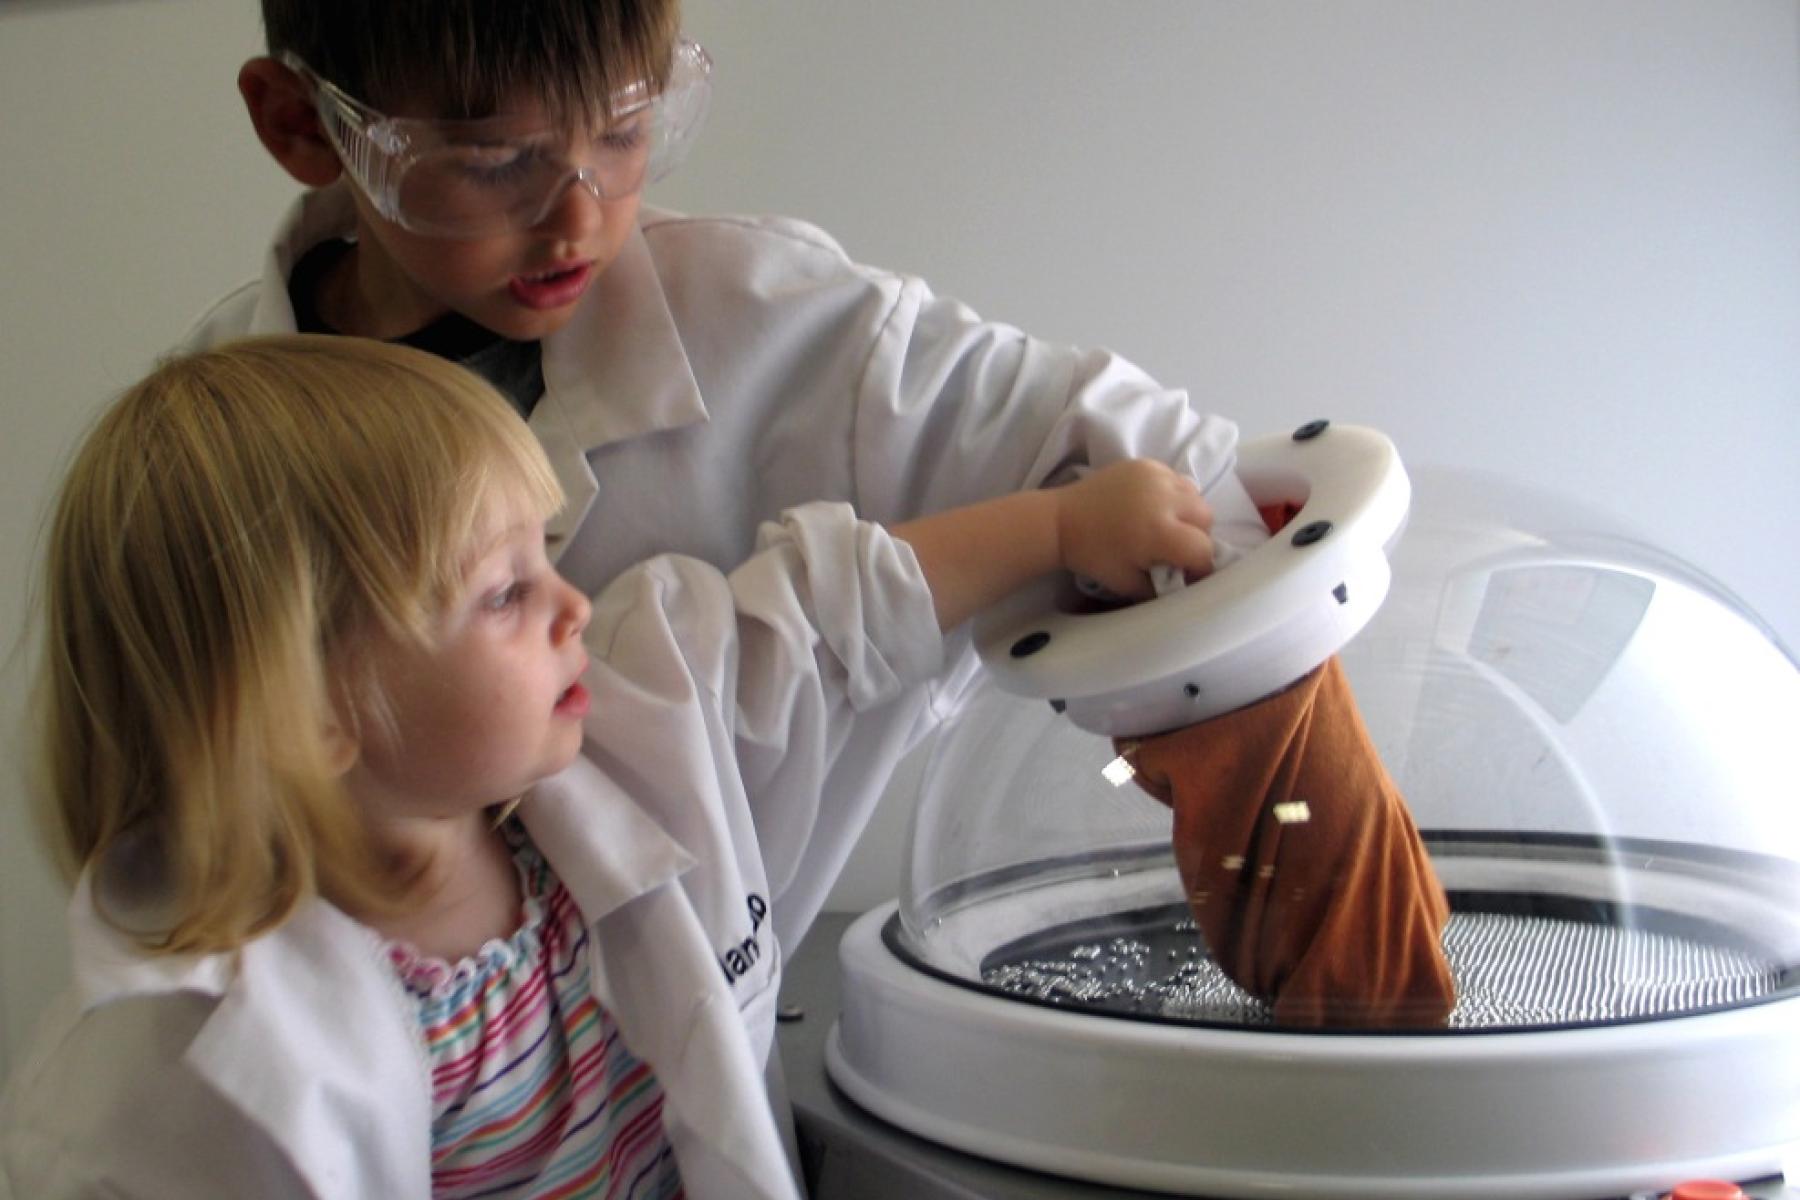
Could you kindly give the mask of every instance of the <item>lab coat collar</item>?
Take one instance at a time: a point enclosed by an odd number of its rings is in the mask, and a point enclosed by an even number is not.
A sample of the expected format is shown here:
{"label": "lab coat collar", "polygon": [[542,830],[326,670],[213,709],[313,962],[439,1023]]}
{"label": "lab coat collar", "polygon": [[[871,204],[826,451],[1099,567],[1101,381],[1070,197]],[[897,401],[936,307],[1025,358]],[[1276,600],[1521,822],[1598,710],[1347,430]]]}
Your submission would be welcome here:
{"label": "lab coat collar", "polygon": [[707,413],[641,226],[629,234],[615,260],[597,277],[568,323],[543,341],[544,401],[562,408],[570,431],[585,450],[707,420]]}
{"label": "lab coat collar", "polygon": [[588,454],[609,444],[703,422],[708,417],[641,227],[632,231],[612,264],[597,278],[568,323],[541,343],[545,393],[531,415],[531,425],[565,492],[564,507],[546,525],[546,533],[566,546],[594,503],[600,487]]}
{"label": "lab coat collar", "polygon": [[308,250],[329,239],[351,237],[355,231],[355,207],[346,183],[340,181],[330,186],[305,192],[289,208],[276,239],[267,252],[247,332],[253,335],[295,332],[297,323],[287,286],[295,265]]}
{"label": "lab coat collar", "polygon": [[[281,926],[230,953],[151,956],[103,918],[94,900],[94,871],[80,878],[70,905],[75,983],[82,1010],[131,996],[191,992],[219,1001],[184,1054],[184,1062],[274,1138],[320,1198],[425,1196],[429,1191],[429,1069],[400,980],[384,967],[381,937],[319,897],[304,901]],[[621,789],[583,759],[539,788],[519,809],[522,820],[591,923],[675,879],[696,861]]]}
{"label": "lab coat collar", "polygon": [[[539,849],[576,900],[587,922],[595,923],[635,898],[673,880],[695,865],[696,859],[654,820],[630,795],[584,757],[537,786],[520,806],[519,815]],[[285,949],[312,946],[334,930],[340,942],[366,941],[377,936],[321,898],[304,901],[284,924],[235,953],[151,954],[103,915],[94,898],[95,872],[91,866],[78,879],[68,911],[75,992],[82,1011],[126,997],[188,991],[221,998],[263,959],[247,952],[266,942]],[[105,907],[128,926],[155,924],[142,908],[114,900]]]}
{"label": "lab coat collar", "polygon": [[430,1092],[428,1060],[410,1004],[398,977],[384,968],[380,936],[320,899],[306,901],[277,932],[240,948],[238,976],[187,1050],[185,1061],[270,1135],[319,1198],[423,1197],[430,1193]]}
{"label": "lab coat collar", "polygon": [[192,991],[212,996],[222,995],[236,974],[231,956],[220,954],[148,955],[131,937],[102,916],[94,897],[94,870],[85,869],[76,884],[68,911],[73,983],[77,1005],[84,1012],[111,1001],[139,995]]}
{"label": "lab coat collar", "polygon": [[[541,343],[547,403],[560,411],[560,423],[583,450],[707,420],[708,415],[641,225],[631,232],[612,264],[598,276],[567,323]],[[347,184],[342,181],[302,194],[289,209],[278,237],[268,251],[250,325],[251,333],[292,332],[296,322],[287,286],[295,265],[308,250],[328,239],[354,237],[356,212]]]}
{"label": "lab coat collar", "polygon": [[[615,260],[599,275],[567,324],[540,344],[546,390],[530,420],[566,493],[567,503],[546,531],[564,539],[582,522],[599,489],[587,459],[589,452],[609,444],[707,421],[708,415],[641,225],[629,234]],[[305,252],[326,239],[354,235],[356,210],[346,182],[304,193],[292,206],[266,258],[248,329],[249,334],[292,332],[297,324],[287,287],[294,266]]]}
{"label": "lab coat collar", "polygon": [[75,988],[82,1010],[130,997],[187,992],[213,997],[218,1004],[181,1055],[188,1066],[277,1142],[316,1196],[356,1200],[429,1194],[429,1084],[425,1056],[398,980],[382,968],[380,937],[318,897],[304,901],[280,927],[227,954],[150,955],[105,920],[94,902],[92,869],[79,880],[70,908]]}

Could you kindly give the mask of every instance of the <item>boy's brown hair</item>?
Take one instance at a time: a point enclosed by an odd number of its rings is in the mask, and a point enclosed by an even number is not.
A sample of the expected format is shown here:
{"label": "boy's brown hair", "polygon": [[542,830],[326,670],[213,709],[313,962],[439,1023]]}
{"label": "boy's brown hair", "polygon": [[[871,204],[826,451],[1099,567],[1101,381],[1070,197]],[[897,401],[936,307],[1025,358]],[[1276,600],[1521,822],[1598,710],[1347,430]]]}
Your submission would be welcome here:
{"label": "boy's brown hair", "polygon": [[[513,97],[535,99],[559,123],[608,112],[608,99],[621,89],[646,80],[658,91],[666,80],[679,32],[679,0],[263,0],[262,11],[269,54],[293,53],[322,77],[357,99],[393,114],[455,119],[491,116]],[[416,111],[395,112],[402,104]]]}

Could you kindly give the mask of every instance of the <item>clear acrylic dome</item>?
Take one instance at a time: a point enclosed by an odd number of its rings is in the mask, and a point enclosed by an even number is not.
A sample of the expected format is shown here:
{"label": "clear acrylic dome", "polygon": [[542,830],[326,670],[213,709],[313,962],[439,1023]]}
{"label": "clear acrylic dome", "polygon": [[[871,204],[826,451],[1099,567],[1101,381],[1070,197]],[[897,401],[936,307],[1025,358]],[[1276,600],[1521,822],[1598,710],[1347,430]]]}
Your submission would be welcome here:
{"label": "clear acrylic dome", "polygon": [[[1788,996],[1800,979],[1800,799],[1789,748],[1800,722],[1800,673],[1768,629],[1720,586],[1591,509],[1481,475],[1430,471],[1417,477],[1409,524],[1390,557],[1394,577],[1385,605],[1341,655],[1369,733],[1421,829],[1455,912],[1445,940],[1458,984],[1450,1031],[1645,1018]],[[898,945],[923,968],[1016,998],[1168,1019],[1260,1024],[1267,1015],[1225,978],[1206,975],[1170,850],[1171,812],[1132,785],[1111,783],[1112,742],[1075,727],[1045,704],[988,689],[940,740],[922,776],[899,907]]]}
{"label": "clear acrylic dome", "polygon": [[1715,582],[1579,503],[1468,473],[1415,470],[1407,528],[1391,551],[1387,600],[1339,654],[1372,742],[1409,806],[1452,907],[1442,943],[1454,980],[1454,1006],[1430,1024],[1305,1028],[1283,1023],[1218,968],[1189,914],[1166,809],[1132,784],[1111,784],[1112,743],[1038,701],[990,690],[944,731],[923,769],[899,901],[856,920],[841,940],[842,1006],[825,1057],[833,1081],[863,1108],[934,1142],[1045,1172],[1184,1195],[1372,1200],[1570,1200],[1571,1196],[1661,1195],[1692,1177],[1757,1180],[1800,1167],[1800,801],[1791,748],[1800,724],[1800,670],[1765,626]]}
{"label": "clear acrylic dome", "polygon": [[841,942],[842,1008],[826,1053],[831,1078],[861,1106],[914,1134],[978,1155],[1077,1178],[1193,1196],[1333,1200],[1544,1200],[1665,1193],[1686,1179],[1765,1179],[1800,1165],[1800,796],[1790,750],[1800,726],[1800,670],[1767,629],[1723,588],[1608,518],[1577,503],[1470,473],[1418,471],[1385,602],[1340,655],[1372,742],[1412,812],[1452,910],[1441,942],[1455,981],[1454,1008],[1428,1025],[1310,1029],[1283,1023],[1219,969],[1188,911],[1165,806],[1106,776],[1115,748],[1044,702],[990,690],[941,735],[922,773],[900,900],[854,922]]}

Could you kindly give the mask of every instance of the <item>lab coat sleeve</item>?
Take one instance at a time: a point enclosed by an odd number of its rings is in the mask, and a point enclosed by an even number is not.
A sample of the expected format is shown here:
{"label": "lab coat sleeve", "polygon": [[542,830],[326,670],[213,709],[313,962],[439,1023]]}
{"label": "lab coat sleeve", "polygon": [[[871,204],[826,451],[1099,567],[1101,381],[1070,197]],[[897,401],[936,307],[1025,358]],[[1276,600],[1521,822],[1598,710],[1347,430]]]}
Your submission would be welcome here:
{"label": "lab coat sleeve", "polygon": [[1223,558],[1264,541],[1268,535],[1234,472],[1238,432],[1235,422],[1198,411],[1184,391],[1163,388],[1133,364],[1104,350],[1085,350],[1033,338],[1007,325],[985,321],[956,300],[938,297],[919,279],[903,277],[876,339],[858,389],[853,450],[860,512],[871,519],[891,522],[948,509],[999,493],[1065,481],[1087,469],[1132,456],[1164,459],[1200,484],[1215,512],[1214,537],[1230,549]]}
{"label": "lab coat sleeve", "polygon": [[775,811],[816,801],[823,780],[841,756],[852,719],[861,724],[881,720],[888,701],[934,675],[942,663],[943,643],[929,589],[910,547],[873,523],[853,521],[847,505],[817,503],[787,512],[780,522],[766,523],[759,533],[757,555],[729,577],[739,610],[740,645],[736,698],[736,737],[739,759],[766,837]]}
{"label": "lab coat sleeve", "polygon": [[[822,519],[835,507],[814,505],[788,514],[783,523],[763,525],[758,542],[763,552],[731,577],[733,589],[754,619],[742,644],[737,695],[736,745],[771,890],[777,940],[790,950],[811,923],[865,822],[866,812],[845,796],[875,797],[867,781],[888,778],[905,747],[916,739],[929,697],[955,644],[940,634],[927,585],[910,547],[871,524],[854,528]],[[792,637],[778,614],[810,612],[811,625]]]}
{"label": "lab coat sleeve", "polygon": [[[753,856],[758,877],[767,863],[788,866],[813,839],[826,780],[874,725],[914,719],[888,702],[922,685],[941,668],[944,650],[928,586],[909,547],[840,503],[815,501],[762,526],[756,554],[727,577],[697,560],[665,555],[624,574],[597,599],[586,638],[595,658],[596,705],[588,720],[587,754],[646,806],[687,850],[703,861]],[[778,895],[783,879],[771,868],[770,883]]]}
{"label": "lab coat sleeve", "polygon": [[[649,641],[662,641],[684,664],[680,681],[664,677],[656,689],[674,700],[694,700],[717,711],[734,745],[735,765],[754,794],[772,790],[815,791],[852,717],[878,709],[897,694],[930,678],[942,663],[943,645],[929,589],[910,547],[840,503],[814,501],[762,526],[754,556],[724,579],[698,561],[665,555],[601,594],[594,623],[605,643],[602,652],[613,666],[626,666]],[[647,682],[659,674],[643,659],[637,664]],[[646,616],[665,633],[647,640]],[[655,615],[645,614],[644,600],[655,593]],[[627,641],[617,635],[628,627],[635,635]],[[666,663],[670,656],[649,650]]]}

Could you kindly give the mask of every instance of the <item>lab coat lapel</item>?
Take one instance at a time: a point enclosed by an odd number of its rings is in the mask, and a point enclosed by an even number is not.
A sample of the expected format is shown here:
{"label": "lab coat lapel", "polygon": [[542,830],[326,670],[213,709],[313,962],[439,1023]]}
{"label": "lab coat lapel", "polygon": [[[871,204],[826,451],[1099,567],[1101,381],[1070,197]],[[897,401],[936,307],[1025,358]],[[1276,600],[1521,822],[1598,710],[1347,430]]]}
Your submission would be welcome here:
{"label": "lab coat lapel", "polygon": [[379,970],[376,937],[321,900],[306,902],[278,931],[245,945],[238,955],[238,975],[188,1050],[187,1062],[269,1133],[321,1200],[422,1200],[430,1195],[430,1090],[424,1053],[396,978]]}
{"label": "lab coat lapel", "polygon": [[594,986],[634,1053],[651,1065],[664,1091],[664,1128],[675,1151],[689,1197],[795,1199],[791,1171],[761,1083],[763,1075],[744,1021],[679,876],[697,865],[693,858],[604,773],[583,758],[538,788],[519,810],[529,832],[595,929]]}
{"label": "lab coat lapel", "polygon": [[695,864],[695,859],[614,782],[586,758],[578,758],[560,773],[536,785],[518,812],[533,841],[577,903],[590,925],[646,892],[670,882]]}
{"label": "lab coat lapel", "polygon": [[[541,344],[545,391],[529,421],[567,495],[565,508],[547,524],[547,532],[565,543],[592,506],[599,486],[588,460],[589,452],[614,442],[705,421],[708,416],[642,229],[634,229],[615,260],[600,274],[567,324]],[[356,212],[346,183],[341,182],[301,195],[289,212],[282,237],[268,251],[250,318],[248,334],[292,333],[296,320],[287,287],[294,265],[306,251],[328,238],[354,236]]]}
{"label": "lab coat lapel", "polygon": [[532,412],[531,423],[568,495],[564,509],[549,524],[548,533],[566,539],[585,516],[599,490],[589,459],[588,452],[609,444],[707,420],[707,413],[644,235],[635,228],[615,260],[599,275],[567,325],[541,343],[546,393]]}
{"label": "lab coat lapel", "polygon": [[761,1062],[753,1051],[746,1023],[714,958],[695,912],[680,888],[669,883],[644,895],[599,925],[596,979],[627,1043],[651,1064],[664,1090],[663,1125],[676,1154],[687,1195],[698,1200],[797,1200],[792,1171],[769,1105]]}
{"label": "lab coat lapel", "polygon": [[[84,1009],[134,996],[194,992],[217,998],[217,1004],[183,1055],[190,1069],[246,1114],[277,1143],[320,1200],[424,1200],[430,1193],[428,1081],[424,1053],[397,978],[382,969],[377,936],[319,898],[305,901],[280,927],[227,954],[151,955],[99,914],[94,897],[96,873],[91,868],[79,879],[70,906],[75,990]],[[154,888],[122,901],[110,889],[107,910],[136,927],[155,924]],[[115,851],[112,879],[131,876],[131,864],[150,861],[129,856],[130,844]]]}

